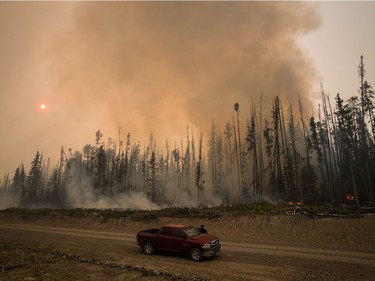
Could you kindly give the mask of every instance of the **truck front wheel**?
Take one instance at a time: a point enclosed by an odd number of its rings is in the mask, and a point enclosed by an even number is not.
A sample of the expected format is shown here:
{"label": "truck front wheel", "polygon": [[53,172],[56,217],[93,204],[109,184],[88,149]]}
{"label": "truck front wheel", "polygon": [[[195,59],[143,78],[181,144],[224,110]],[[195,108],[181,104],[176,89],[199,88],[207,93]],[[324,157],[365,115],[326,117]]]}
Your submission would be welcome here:
{"label": "truck front wheel", "polygon": [[154,245],[150,242],[146,242],[143,246],[143,252],[148,255],[150,255],[154,254],[155,250]]}
{"label": "truck front wheel", "polygon": [[192,248],[190,252],[190,257],[192,260],[197,262],[202,260],[203,258],[203,254],[201,249],[197,248]]}

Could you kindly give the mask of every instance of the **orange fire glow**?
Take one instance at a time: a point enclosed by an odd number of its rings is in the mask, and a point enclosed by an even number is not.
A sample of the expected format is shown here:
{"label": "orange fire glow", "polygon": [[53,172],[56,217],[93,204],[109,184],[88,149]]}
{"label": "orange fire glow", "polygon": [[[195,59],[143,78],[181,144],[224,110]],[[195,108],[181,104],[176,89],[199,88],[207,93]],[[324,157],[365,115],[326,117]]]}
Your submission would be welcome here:
{"label": "orange fire glow", "polygon": [[303,201],[299,201],[295,202],[290,201],[289,204],[290,205],[295,205],[299,206],[303,205]]}
{"label": "orange fire glow", "polygon": [[347,201],[351,202],[354,201],[355,198],[353,194],[346,194],[346,197]]}

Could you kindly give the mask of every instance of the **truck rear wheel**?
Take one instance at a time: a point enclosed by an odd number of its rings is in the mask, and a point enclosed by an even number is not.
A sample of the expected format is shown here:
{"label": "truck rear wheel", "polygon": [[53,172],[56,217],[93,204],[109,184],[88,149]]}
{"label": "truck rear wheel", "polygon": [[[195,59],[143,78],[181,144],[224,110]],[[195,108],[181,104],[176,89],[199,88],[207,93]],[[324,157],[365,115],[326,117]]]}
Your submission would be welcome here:
{"label": "truck rear wheel", "polygon": [[201,249],[197,248],[192,248],[190,252],[190,257],[192,260],[197,262],[202,260],[203,258],[203,254]]}
{"label": "truck rear wheel", "polygon": [[150,242],[146,242],[143,246],[143,252],[148,255],[150,255],[154,254],[155,250],[154,245]]}

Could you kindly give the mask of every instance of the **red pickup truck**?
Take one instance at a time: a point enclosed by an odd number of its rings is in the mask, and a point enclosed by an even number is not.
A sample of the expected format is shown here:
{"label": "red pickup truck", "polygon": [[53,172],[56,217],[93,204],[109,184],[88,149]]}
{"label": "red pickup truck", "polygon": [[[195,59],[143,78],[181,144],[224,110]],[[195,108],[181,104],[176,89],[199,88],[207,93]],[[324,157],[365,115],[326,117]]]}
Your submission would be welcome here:
{"label": "red pickup truck", "polygon": [[220,251],[221,246],[217,237],[206,233],[202,233],[199,229],[190,225],[171,224],[162,226],[160,229],[150,229],[137,232],[137,243],[142,249],[145,254],[152,255],[157,250],[169,251],[172,252],[188,254],[193,261],[201,261],[205,257],[213,256]]}

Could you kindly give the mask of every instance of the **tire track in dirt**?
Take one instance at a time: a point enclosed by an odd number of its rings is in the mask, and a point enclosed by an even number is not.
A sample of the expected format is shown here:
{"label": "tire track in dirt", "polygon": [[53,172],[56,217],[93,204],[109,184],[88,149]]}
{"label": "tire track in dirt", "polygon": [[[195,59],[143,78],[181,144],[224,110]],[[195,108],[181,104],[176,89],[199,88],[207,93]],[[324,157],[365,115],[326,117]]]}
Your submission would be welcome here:
{"label": "tire track in dirt", "polygon": [[41,226],[28,225],[16,224],[0,224],[0,228],[13,229],[27,231],[40,232],[44,233],[59,234],[91,238],[110,240],[112,240],[135,243],[135,234],[132,234],[120,232],[116,232],[98,231],[78,229],[68,228],[53,227]]}

